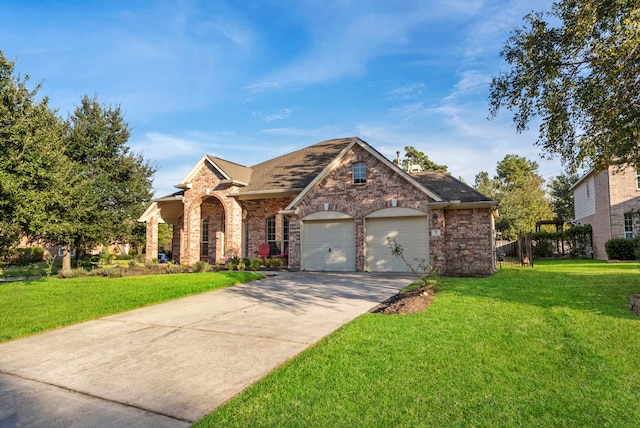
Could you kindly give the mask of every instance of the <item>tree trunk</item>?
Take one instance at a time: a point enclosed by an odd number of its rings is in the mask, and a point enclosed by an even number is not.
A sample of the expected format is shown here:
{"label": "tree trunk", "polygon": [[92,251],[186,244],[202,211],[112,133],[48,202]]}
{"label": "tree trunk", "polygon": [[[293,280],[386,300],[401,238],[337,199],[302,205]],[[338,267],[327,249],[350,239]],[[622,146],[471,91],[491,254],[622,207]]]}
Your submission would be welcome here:
{"label": "tree trunk", "polygon": [[62,258],[62,270],[64,271],[71,270],[71,255],[70,248],[68,247],[63,247],[62,252],[63,253]]}

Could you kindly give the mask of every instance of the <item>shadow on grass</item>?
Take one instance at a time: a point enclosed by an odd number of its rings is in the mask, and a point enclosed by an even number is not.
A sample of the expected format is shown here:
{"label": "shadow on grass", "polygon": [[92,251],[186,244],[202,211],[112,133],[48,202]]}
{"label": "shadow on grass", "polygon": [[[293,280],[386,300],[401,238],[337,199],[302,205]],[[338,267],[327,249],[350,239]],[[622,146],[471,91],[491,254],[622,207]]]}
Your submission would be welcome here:
{"label": "shadow on grass", "polygon": [[442,278],[442,290],[465,296],[477,297],[537,306],[543,308],[564,307],[577,310],[588,311],[608,316],[624,318],[638,318],[629,308],[629,296],[640,291],[640,270],[637,265],[618,265],[599,262],[576,263],[551,262],[537,265],[533,268],[506,267],[492,277],[476,279]]}

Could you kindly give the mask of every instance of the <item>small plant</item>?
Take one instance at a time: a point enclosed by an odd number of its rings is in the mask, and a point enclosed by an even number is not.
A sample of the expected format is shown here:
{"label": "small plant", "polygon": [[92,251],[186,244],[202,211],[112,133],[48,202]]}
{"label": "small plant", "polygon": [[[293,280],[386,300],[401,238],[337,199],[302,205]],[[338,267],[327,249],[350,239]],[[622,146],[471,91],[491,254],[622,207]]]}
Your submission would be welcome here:
{"label": "small plant", "polygon": [[122,270],[121,268],[109,267],[103,267],[101,268],[95,269],[89,272],[89,276],[100,276],[114,278],[123,276],[122,274]]}
{"label": "small plant", "polygon": [[135,259],[130,259],[132,260],[129,260],[128,264],[129,268],[131,268],[136,267],[138,263],[137,262]]}
{"label": "small plant", "polygon": [[234,271],[239,263],[233,261],[233,260],[228,263],[227,264],[228,270],[230,271]]}
{"label": "small plant", "polygon": [[219,262],[216,261],[214,265],[214,269],[217,273],[218,272],[221,270],[221,266]]}
{"label": "small plant", "polygon": [[45,259],[46,265],[45,272],[48,279],[52,273],[53,269],[53,265],[55,260],[55,256],[52,254],[46,254]]}
{"label": "small plant", "polygon": [[244,271],[246,267],[246,266],[244,262],[239,262],[241,263],[238,263],[237,267],[238,271]]}
{"label": "small plant", "polygon": [[144,264],[147,269],[153,269],[156,265],[156,263],[154,261],[150,260],[145,260]]}
{"label": "small plant", "polygon": [[253,258],[252,260],[251,258],[250,265],[252,270],[255,271],[259,270],[261,265],[262,265],[262,260],[259,258]]}
{"label": "small plant", "polygon": [[278,269],[282,266],[283,262],[283,260],[279,258],[272,258],[271,261],[271,267],[274,269]]}
{"label": "small plant", "polygon": [[192,270],[195,272],[207,272],[211,269],[211,265],[208,262],[204,261],[198,261],[192,266]]}
{"label": "small plant", "polygon": [[78,269],[64,270],[60,270],[58,273],[58,277],[62,279],[67,278],[76,278],[86,276],[87,273],[81,268],[76,268]]}
{"label": "small plant", "polygon": [[427,263],[425,259],[416,258],[414,259],[417,263],[417,267],[414,267],[405,257],[403,247],[395,239],[387,237],[387,243],[393,255],[400,258],[408,268],[411,273],[426,287],[429,283],[428,281],[431,274],[432,267]]}
{"label": "small plant", "polygon": [[188,269],[186,266],[178,264],[168,264],[165,269],[166,274],[177,274],[184,273],[188,271]]}
{"label": "small plant", "polygon": [[270,269],[272,265],[272,259],[270,258],[266,258],[262,260],[262,263],[266,269]]}
{"label": "small plant", "polygon": [[104,246],[100,254],[99,261],[99,266],[103,266],[112,263],[114,257],[109,251],[108,247]]}
{"label": "small plant", "polygon": [[241,261],[240,257],[236,255],[235,254],[232,258],[231,262],[235,264],[237,266]]}

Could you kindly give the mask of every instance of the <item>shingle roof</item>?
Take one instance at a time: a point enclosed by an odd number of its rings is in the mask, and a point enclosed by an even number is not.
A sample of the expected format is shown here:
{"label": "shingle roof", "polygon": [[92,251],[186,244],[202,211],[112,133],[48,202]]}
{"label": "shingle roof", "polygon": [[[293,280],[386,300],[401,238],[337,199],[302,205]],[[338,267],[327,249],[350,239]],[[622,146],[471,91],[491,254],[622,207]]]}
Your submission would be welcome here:
{"label": "shingle roof", "polygon": [[226,174],[232,179],[238,181],[245,183],[249,183],[251,181],[252,173],[252,169],[248,167],[235,163],[216,157],[209,155],[206,156],[213,162]]}
{"label": "shingle roof", "polygon": [[332,161],[352,142],[353,138],[339,138],[341,139],[327,140],[310,146],[258,164],[251,167],[252,172],[249,185],[240,189],[239,193],[259,191],[303,189]]}
{"label": "shingle roof", "polygon": [[446,201],[460,201],[461,203],[478,202],[490,202],[494,201],[461,181],[442,171],[436,170],[428,170],[430,171],[414,172],[409,175],[419,183],[442,197]]}

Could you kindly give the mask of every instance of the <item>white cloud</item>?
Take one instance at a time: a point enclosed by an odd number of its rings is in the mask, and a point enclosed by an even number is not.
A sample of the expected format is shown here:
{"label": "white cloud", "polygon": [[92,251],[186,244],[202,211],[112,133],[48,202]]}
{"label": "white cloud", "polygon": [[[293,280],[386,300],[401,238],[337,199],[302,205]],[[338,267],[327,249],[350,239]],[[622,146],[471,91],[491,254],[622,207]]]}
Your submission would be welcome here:
{"label": "white cloud", "polygon": [[292,108],[283,108],[275,112],[267,114],[259,111],[254,111],[252,116],[256,117],[265,122],[270,122],[284,119],[289,117],[291,113],[296,110]]}
{"label": "white cloud", "polygon": [[192,156],[199,153],[203,155],[202,150],[202,142],[189,139],[175,137],[157,132],[148,132],[144,134],[142,139],[133,142],[129,145],[133,151],[143,154],[146,159],[153,160],[164,160]]}

